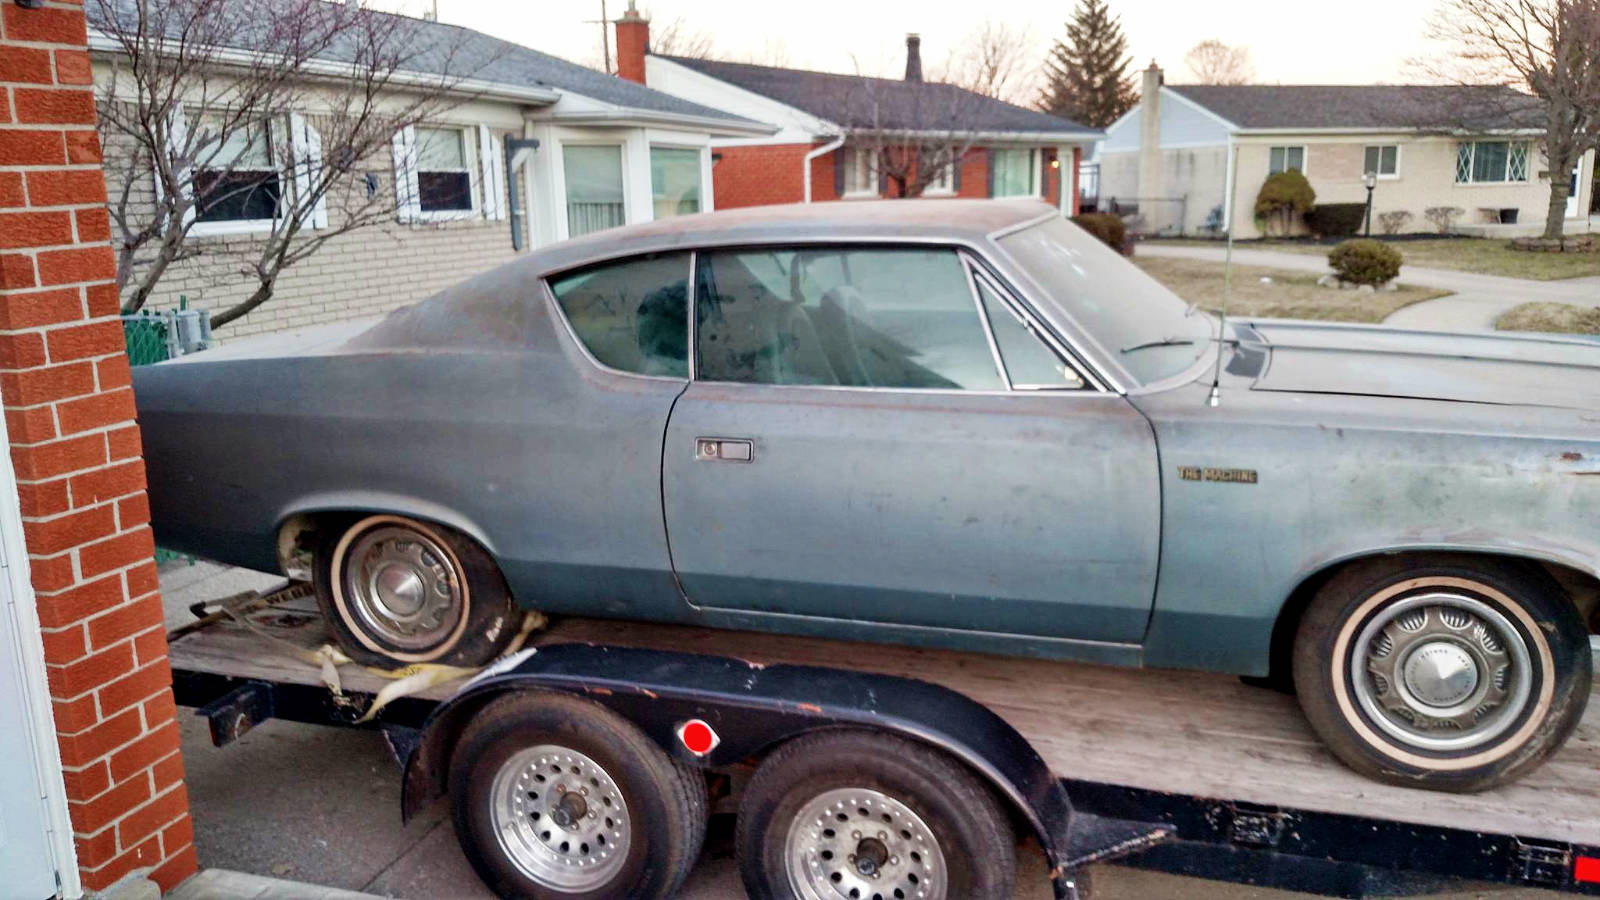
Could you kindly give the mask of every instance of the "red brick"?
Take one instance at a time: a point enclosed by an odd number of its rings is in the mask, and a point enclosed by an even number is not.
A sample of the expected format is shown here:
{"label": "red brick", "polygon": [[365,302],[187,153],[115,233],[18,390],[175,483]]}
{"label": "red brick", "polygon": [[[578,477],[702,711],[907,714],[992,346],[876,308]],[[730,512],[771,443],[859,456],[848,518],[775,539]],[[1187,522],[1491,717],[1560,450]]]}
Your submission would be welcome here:
{"label": "red brick", "polygon": [[[64,627],[121,605],[125,600],[122,588],[122,579],[118,576],[109,576],[97,580],[75,585],[69,589],[52,595],[42,594],[37,599],[38,613],[42,626],[48,628]],[[39,562],[35,560],[33,564],[34,572],[38,571]]]}
{"label": "red brick", "polygon": [[104,176],[100,170],[41,170],[27,173],[28,205],[36,207],[74,205],[101,204],[107,202]]}
{"label": "red brick", "polygon": [[130,386],[132,382],[130,363],[125,353],[121,353],[101,360],[97,364],[97,376],[100,388],[104,391],[122,387]]}
{"label": "red brick", "polygon": [[0,207],[21,207],[27,204],[22,174],[18,172],[0,172]]}
{"label": "red brick", "polygon": [[192,817],[186,816],[162,830],[161,837],[163,851],[169,855],[193,843],[194,835]]}
{"label": "red brick", "polygon": [[82,362],[65,365],[34,368],[17,371],[0,371],[0,389],[8,403],[20,406],[30,406],[87,394],[95,390],[95,371],[92,363]]}
{"label": "red brick", "polygon": [[68,162],[75,164],[97,164],[103,161],[102,153],[97,132],[92,129],[69,131],[65,132],[65,143]]}
{"label": "red brick", "polygon": [[141,526],[135,531],[85,546],[79,550],[79,569],[86,577],[150,560],[154,553],[153,539],[149,528]]}
{"label": "red brick", "polygon": [[39,367],[47,364],[48,358],[46,353],[43,335],[37,332],[0,335],[0,368],[11,369],[22,369]]}
{"label": "red brick", "polygon": [[[64,435],[121,424],[133,420],[136,413],[131,389],[119,388],[110,392],[58,403],[56,409],[59,428]],[[75,504],[81,505],[85,502],[74,493]],[[131,489],[114,495],[101,494],[107,497],[131,493]]]}
{"label": "red brick", "polygon": [[[80,290],[76,288],[52,289],[0,296],[0,329],[16,330],[66,322],[82,321],[83,315],[83,304]],[[28,261],[30,279],[32,262],[25,257],[19,257]],[[15,399],[7,398],[8,403],[16,404]]]}
{"label": "red brick", "polygon": [[44,630],[40,632],[46,660],[51,664],[62,665],[82,658],[88,651],[84,626],[74,625],[60,630]]}
{"label": "red brick", "polygon": [[92,870],[81,868],[81,876],[85,887],[92,891],[102,890],[136,869],[155,865],[161,861],[159,836],[152,834],[148,839],[102,866]]}
{"label": "red brick", "polygon": [[55,89],[29,88],[13,88],[13,103],[16,121],[20,124],[94,124],[96,113],[92,91],[79,88]]}
{"label": "red brick", "polygon": [[[123,643],[93,654],[63,666],[47,665],[47,677],[53,696],[65,699],[76,697],[132,672],[134,663],[132,643]],[[113,744],[103,749],[108,750],[117,745]]]}
{"label": "red brick", "polygon": [[86,243],[92,243],[110,240],[109,210],[101,207],[74,210],[74,214],[78,241]]}
{"label": "red brick", "polygon": [[24,532],[29,552],[41,555],[53,555],[93,541],[102,539],[115,533],[115,507],[109,504],[92,508],[88,508],[49,519],[24,522]]}
{"label": "red brick", "polygon": [[[58,735],[58,742],[61,752],[63,765],[70,768],[78,768],[90,764],[138,737],[144,731],[136,711],[131,710],[106,720],[80,733],[71,735]],[[78,825],[80,831],[96,831],[103,822],[91,822]],[[131,779],[148,786],[148,777]]]}
{"label": "red brick", "polygon": [[115,827],[107,827],[90,837],[79,836],[75,837],[78,865],[83,868],[94,868],[102,865],[113,858],[117,851]]}
{"label": "red brick", "polygon": [[23,254],[0,254],[0,288],[11,290],[30,288],[37,284],[32,256]]}
{"label": "red brick", "polygon": [[159,571],[153,562],[146,565],[142,565],[126,571],[123,575],[126,585],[126,595],[131,598],[138,598],[155,591],[159,588]]}
{"label": "red brick", "polygon": [[[177,708],[173,694],[169,690],[152,697],[143,704],[144,719],[147,730],[154,730],[177,720]],[[165,760],[154,767],[156,782],[156,790],[160,791],[163,785],[162,778],[175,775],[181,779],[181,761],[175,770],[170,764],[173,760]]]}
{"label": "red brick", "polygon": [[[164,629],[155,628],[137,635],[133,640],[136,660],[136,665],[143,666],[158,660],[166,659],[168,652],[168,646]],[[151,595],[159,602],[159,595]]]}
{"label": "red brick", "polygon": [[[28,480],[43,480],[59,475],[88,468],[106,462],[105,449],[98,434],[67,438],[44,444],[11,448],[14,467],[20,478]],[[0,392],[5,391],[10,381],[0,372]]]}
{"label": "red brick", "polygon": [[[23,165],[43,165],[60,164],[66,161],[66,143],[61,130],[0,130],[0,165],[14,166]],[[6,5],[6,12],[12,12],[11,5]]]}
{"label": "red brick", "polygon": [[[120,314],[120,299],[115,282],[105,283],[85,286],[83,289],[87,304],[88,317],[94,318]],[[80,217],[87,211],[78,211]],[[80,231],[82,226],[80,218]]]}
{"label": "red brick", "polygon": [[66,478],[43,482],[26,482],[18,484],[17,492],[23,517],[37,518],[57,515],[70,509],[70,500]]}
{"label": "red brick", "polygon": [[158,761],[179,750],[179,729],[173,724],[144,735],[131,744],[115,752],[108,760],[112,779],[119,781],[151,767]]}
{"label": "red brick", "polygon": [[87,51],[79,50],[58,49],[54,51],[57,83],[65,85],[92,85],[92,75],[90,61]]}
{"label": "red brick", "polygon": [[46,405],[18,409],[5,409],[5,420],[10,440],[16,443],[40,443],[54,438],[57,434],[55,426],[53,407]]}
{"label": "red brick", "polygon": [[188,810],[186,788],[180,783],[133,812],[117,823],[120,845],[127,846],[142,840],[147,836],[156,835],[164,828],[186,814]]}
{"label": "red brick", "polygon": [[[147,598],[127,604],[90,619],[87,624],[90,646],[97,651],[134,635],[148,630],[162,623],[162,609],[159,594],[150,594]],[[130,704],[126,703],[108,705],[106,701],[107,694],[102,693],[102,710],[107,713],[117,711]],[[141,700],[155,692],[151,690],[134,699]]]}
{"label": "red brick", "polygon": [[106,436],[108,457],[111,461],[133,458],[142,454],[142,441],[137,425],[107,432]]}
{"label": "red brick", "polygon": [[7,46],[4,54],[0,54],[0,81],[16,83],[49,84],[55,83],[51,68],[50,52],[46,50],[16,46]]}
{"label": "red brick", "polygon": [[73,477],[69,481],[74,506],[81,507],[124,496],[143,490],[145,483],[145,474],[142,459],[90,471]]}
{"label": "red brick", "polygon": [[43,251],[36,256],[40,283],[46,285],[104,281],[115,276],[115,259],[110,246],[90,246],[78,248]]}
{"label": "red brick", "polygon": [[160,791],[173,784],[184,780],[184,767],[181,753],[176,753],[157,762],[151,769],[151,776],[154,782],[155,790]]}
{"label": "red brick", "polygon": [[0,124],[10,124],[12,120],[11,114],[10,87],[0,87]]}
{"label": "red brick", "polygon": [[198,869],[198,864],[195,847],[191,844],[176,851],[168,847],[169,859],[153,870],[149,875],[150,879],[156,882],[163,892],[170,892],[186,879],[193,875]]}
{"label": "red brick", "polygon": [[85,324],[52,329],[45,334],[52,362],[61,362],[122,352],[125,348],[122,324],[116,320],[104,320]]}
{"label": "red brick", "polygon": [[[120,500],[117,505],[118,515],[118,527],[122,530],[127,530],[140,525],[150,524],[151,519],[148,495],[142,492],[133,496]],[[138,593],[130,592],[130,596],[138,596]]]}
{"label": "red brick", "polygon": [[91,727],[100,720],[94,694],[86,694],[73,700],[61,701],[53,701],[53,714],[56,730],[62,734],[75,734]]}
{"label": "red brick", "polygon": [[[107,761],[98,760],[80,769],[66,769],[62,771],[69,800],[81,802],[89,800],[108,789],[113,782],[110,776]],[[79,863],[90,867],[98,863]]]}
{"label": "red brick", "polygon": [[30,561],[31,582],[35,590],[42,593],[65,590],[74,584],[76,580],[70,554],[65,554],[55,557],[33,557]]}
{"label": "red brick", "polygon": [[85,17],[82,9],[65,9],[49,7],[27,10],[8,4],[4,7],[3,20],[6,37],[12,41],[64,44],[74,47],[86,46],[87,40]]}
{"label": "red brick", "polygon": [[64,211],[0,212],[0,245],[11,249],[63,245],[73,242],[71,213]]}

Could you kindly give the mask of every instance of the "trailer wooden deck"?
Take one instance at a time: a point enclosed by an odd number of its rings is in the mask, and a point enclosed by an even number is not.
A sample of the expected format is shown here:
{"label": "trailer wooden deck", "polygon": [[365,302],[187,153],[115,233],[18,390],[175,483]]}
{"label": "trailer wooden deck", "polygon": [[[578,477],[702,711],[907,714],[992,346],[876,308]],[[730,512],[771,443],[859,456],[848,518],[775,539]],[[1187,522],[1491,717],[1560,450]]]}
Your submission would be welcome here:
{"label": "trailer wooden deck", "polygon": [[[1026,736],[1057,774],[1066,777],[1200,797],[1600,846],[1600,703],[1594,703],[1570,741],[1554,758],[1519,782],[1483,794],[1454,795],[1373,783],[1341,767],[1310,731],[1293,698],[1219,675],[1119,668],[666,625],[569,618],[536,633],[530,643],[589,642],[719,654],[768,663],[784,662],[851,668],[919,678],[953,688],[989,706]],[[246,629],[229,621],[180,637],[170,647],[174,669],[298,684],[321,684],[320,670]],[[303,647],[315,647],[329,640],[310,600],[298,600],[260,617],[275,634]],[[340,671],[345,690],[376,693],[388,681],[353,665]],[[438,700],[450,695],[456,685],[443,685],[421,694]]]}

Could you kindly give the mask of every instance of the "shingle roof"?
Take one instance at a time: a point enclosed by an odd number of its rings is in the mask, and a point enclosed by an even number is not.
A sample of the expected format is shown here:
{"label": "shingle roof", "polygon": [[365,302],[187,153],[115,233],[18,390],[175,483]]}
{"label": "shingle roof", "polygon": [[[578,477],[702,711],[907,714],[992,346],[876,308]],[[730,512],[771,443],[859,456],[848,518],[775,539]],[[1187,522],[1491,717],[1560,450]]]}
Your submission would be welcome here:
{"label": "shingle roof", "polygon": [[949,84],[934,82],[918,82],[669,56],[660,57],[667,60],[845,127],[892,130],[1009,132],[1099,136],[1100,131],[1066,119],[996,100]]}
{"label": "shingle roof", "polygon": [[1166,87],[1244,129],[1316,129],[1339,128],[1362,129],[1479,129],[1492,130],[1539,127],[1537,100],[1504,86],[1369,85],[1365,86],[1205,85],[1170,85]]}
{"label": "shingle roof", "polygon": [[[406,48],[408,56],[401,68],[410,71],[526,87],[545,87],[570,92],[627,109],[721,120],[760,128],[760,124],[613,76],[472,29],[371,10],[395,26],[394,45]],[[317,55],[321,59],[343,63],[356,57],[353,40],[346,40]],[[273,0],[224,0],[239,7],[237,15],[266,18],[262,13],[273,5]],[[236,49],[251,50],[253,41],[265,41],[266,24],[260,30],[231,29]],[[104,27],[108,4],[88,3],[84,5],[91,26]],[[158,17],[174,40],[178,38],[177,30],[188,23],[182,14]],[[117,18],[136,17],[138,0],[114,0]]]}

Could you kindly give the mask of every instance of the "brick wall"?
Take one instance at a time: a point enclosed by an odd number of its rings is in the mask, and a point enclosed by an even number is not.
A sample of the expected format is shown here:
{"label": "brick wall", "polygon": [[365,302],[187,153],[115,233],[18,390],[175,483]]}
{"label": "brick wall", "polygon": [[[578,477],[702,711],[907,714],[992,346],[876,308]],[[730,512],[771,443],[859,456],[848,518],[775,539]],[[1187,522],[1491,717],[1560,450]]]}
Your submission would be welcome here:
{"label": "brick wall", "polygon": [[140,441],[120,323],[82,7],[63,1],[28,11],[6,1],[0,9],[0,389],[15,471],[80,872],[86,889],[101,889],[134,869],[149,868],[159,883],[169,888],[196,868],[148,516]]}
{"label": "brick wall", "polygon": [[[804,197],[803,170],[804,156],[821,143],[721,147],[715,151],[720,157],[713,169],[714,202],[717,209],[802,202]],[[957,195],[964,198],[985,198],[989,196],[989,155],[984,148],[972,148],[962,160],[960,185]],[[834,154],[828,153],[811,161],[813,201],[836,200]],[[1056,203],[1061,182],[1060,170],[1047,167],[1045,199]],[[892,195],[892,184],[885,195]]]}

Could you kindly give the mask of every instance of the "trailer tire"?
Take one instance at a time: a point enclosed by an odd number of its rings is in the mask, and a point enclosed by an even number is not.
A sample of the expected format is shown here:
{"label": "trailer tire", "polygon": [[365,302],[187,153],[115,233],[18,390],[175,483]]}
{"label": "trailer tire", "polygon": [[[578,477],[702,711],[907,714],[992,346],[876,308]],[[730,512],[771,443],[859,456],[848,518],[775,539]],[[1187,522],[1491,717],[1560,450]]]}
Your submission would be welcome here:
{"label": "trailer tire", "polygon": [[[448,527],[401,516],[384,514],[361,517],[344,527],[326,529],[318,546],[313,571],[313,582],[319,606],[341,647],[351,659],[361,664],[392,668],[417,662],[472,667],[483,665],[498,657],[517,634],[516,604],[495,560],[472,539]],[[382,572],[369,572],[365,579],[351,569],[356,556],[371,556],[403,589],[415,591],[417,610],[390,610],[377,583]],[[437,625],[424,617],[438,612]]]}
{"label": "trailer tire", "polygon": [[[492,701],[473,716],[453,749],[449,773],[452,814],[460,846],[484,883],[500,897],[534,900],[655,900],[673,897],[700,853],[707,821],[707,797],[703,776],[670,758],[632,723],[599,705],[577,697],[541,691],[517,691]],[[607,843],[622,850],[614,856],[604,849]]]}
{"label": "trailer tire", "polygon": [[740,871],[748,895],[763,900],[806,900],[818,896],[889,900],[900,897],[995,898],[1012,897],[1016,876],[1016,842],[1013,828],[989,789],[964,767],[937,750],[903,738],[867,730],[825,731],[791,740],[771,753],[749,782],[738,815],[736,845]]}
{"label": "trailer tire", "polygon": [[1310,602],[1299,625],[1293,651],[1293,671],[1300,702],[1311,725],[1334,754],[1350,768],[1377,781],[1456,792],[1478,792],[1517,778],[1561,747],[1583,714],[1592,676],[1587,630],[1565,591],[1540,566],[1516,561],[1448,554],[1422,556],[1394,556],[1356,562],[1335,574]]}

